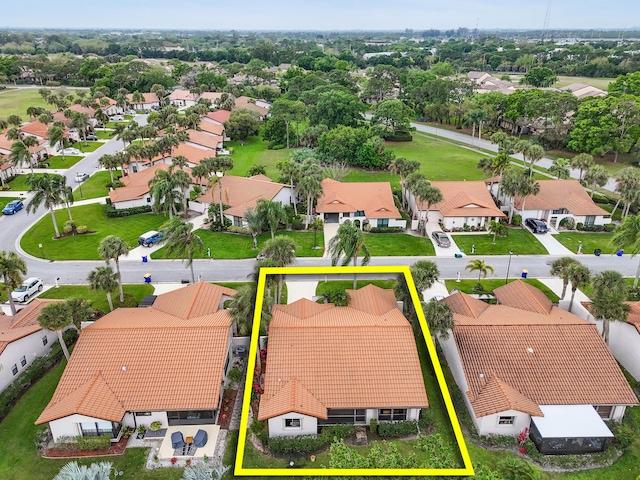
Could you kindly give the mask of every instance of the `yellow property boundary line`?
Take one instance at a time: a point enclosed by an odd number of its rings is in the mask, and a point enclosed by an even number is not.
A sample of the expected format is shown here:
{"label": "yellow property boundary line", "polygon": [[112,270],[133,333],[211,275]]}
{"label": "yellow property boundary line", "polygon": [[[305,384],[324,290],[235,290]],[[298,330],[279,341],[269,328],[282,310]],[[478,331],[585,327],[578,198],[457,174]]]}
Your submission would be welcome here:
{"label": "yellow property boundary line", "polygon": [[[314,476],[319,477],[336,476],[474,476],[473,467],[451,399],[429,330],[420,303],[420,299],[408,266],[377,266],[375,267],[288,267],[282,268],[270,267],[261,269],[258,282],[258,289],[248,361],[246,382],[245,386],[234,476]],[[247,439],[247,432],[252,385],[257,353],[262,308],[267,275],[308,275],[369,274],[384,273],[404,274],[414,305],[418,306],[416,310],[429,354],[460,451],[465,468],[441,469],[320,469],[302,468],[298,469],[276,468],[264,469],[243,467],[244,452]]]}

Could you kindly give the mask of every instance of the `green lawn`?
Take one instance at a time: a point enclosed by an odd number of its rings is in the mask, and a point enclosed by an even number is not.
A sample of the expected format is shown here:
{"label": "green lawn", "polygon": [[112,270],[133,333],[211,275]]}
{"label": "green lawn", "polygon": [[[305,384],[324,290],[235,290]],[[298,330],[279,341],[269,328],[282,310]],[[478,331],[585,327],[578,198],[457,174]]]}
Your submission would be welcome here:
{"label": "green lawn", "polygon": [[601,233],[585,232],[579,232],[565,232],[554,235],[554,238],[571,251],[577,252],[581,241],[582,245],[582,252],[585,254],[593,254],[594,250],[597,248],[601,249],[603,254],[614,254],[617,250],[609,243],[614,233],[605,232]]}
{"label": "green lawn", "polygon": [[70,168],[85,157],[82,156],[73,156],[65,155],[64,158],[60,155],[59,155],[49,157],[46,161],[49,165],[49,169],[66,169]]}
{"label": "green lawn", "polygon": [[128,121],[117,121],[119,122],[112,121],[114,122],[110,121],[105,124],[105,128],[111,129],[115,129],[116,127],[116,125],[121,124],[128,125],[132,122]]}
{"label": "green lawn", "polygon": [[276,166],[278,162],[288,159],[290,154],[293,149],[269,150],[267,148],[268,142],[262,140],[258,137],[251,137],[246,141],[242,142],[238,141],[233,141],[225,142],[225,147],[233,150],[232,156],[234,164],[234,168],[228,173],[235,176],[245,176],[251,167],[251,166],[260,164],[266,166],[266,175],[276,181],[278,180],[280,174]]}
{"label": "green lawn", "polygon": [[[315,295],[322,296],[327,290],[342,290],[353,289],[353,280],[338,280],[336,281],[323,281],[318,283]],[[396,282],[395,280],[357,280],[357,290],[367,285],[372,284],[385,289],[394,289]]]}
{"label": "green lawn", "polygon": [[74,147],[79,149],[85,153],[92,152],[104,145],[104,142],[92,141],[83,142],[85,141],[80,141],[76,143],[75,142]]}
{"label": "green lawn", "polygon": [[467,255],[472,255],[472,244],[476,246],[474,255],[508,255],[510,250],[519,255],[541,254],[546,255],[548,252],[535,236],[527,230],[523,228],[508,228],[508,237],[496,237],[496,244],[492,245],[493,235],[489,234],[452,234],[451,236],[460,249]]}
{"label": "green lawn", "polygon": [[[33,424],[51,398],[61,376],[66,363],[63,361],[27,392],[0,425],[0,448],[3,453],[0,457],[0,478],[10,480],[30,480],[51,479],[57,474],[60,468],[71,460],[44,459],[38,456],[34,444],[35,433],[45,427]],[[147,471],[144,467],[147,454],[146,449],[138,448],[130,448],[121,456],[96,458],[76,459],[81,464],[89,464],[96,461],[112,461],[116,471],[123,471],[126,475],[118,478],[150,480],[178,480],[183,473],[183,468],[167,468]]]}
{"label": "green lawn", "polygon": [[407,234],[389,234],[391,233],[379,234],[370,233],[365,234],[364,241],[370,252],[371,256],[435,256],[435,251],[433,245],[429,239],[425,237],[419,237]]}
{"label": "green lawn", "polygon": [[101,139],[108,140],[112,139],[115,135],[116,134],[115,130],[95,130],[94,132],[97,137]]}
{"label": "green lawn", "polygon": [[31,106],[44,108],[48,110],[54,109],[51,105],[47,104],[38,92],[39,88],[25,88],[23,89],[9,89],[0,92],[0,118],[6,119],[9,115],[16,114],[20,116],[23,121],[28,121],[29,119],[26,113],[27,108]]}
{"label": "green lawn", "polygon": [[[12,180],[7,184],[10,188],[11,191],[29,191],[29,186],[27,183],[27,179],[29,174],[19,174]],[[41,176],[42,174],[35,173],[36,176]]]}
{"label": "green lawn", "polygon": [[[110,175],[108,171],[98,171],[89,177],[89,179],[84,182],[78,184],[78,187],[76,187],[74,195],[76,200],[104,197],[108,195],[109,191],[105,184],[110,183]],[[82,196],[80,193],[80,187],[82,191]]]}
{"label": "green lawn", "polygon": [[[167,220],[163,215],[149,214],[144,214],[120,218],[107,218],[104,214],[103,205],[97,204],[89,204],[70,208],[76,225],[85,225],[95,233],[74,236],[53,240],[54,231],[50,215],[46,215],[23,236],[21,243],[22,248],[28,253],[37,257],[42,256],[37,243],[42,243],[45,258],[52,260],[100,260],[97,249],[100,242],[105,236],[112,234],[122,238],[133,247],[137,246],[137,240],[140,234],[150,230],[156,230]],[[66,208],[55,212],[60,231],[68,217]]]}
{"label": "green lawn", "polygon": [[[477,284],[477,279],[466,279],[459,282],[455,280],[445,280],[446,287],[450,291],[456,288],[460,291],[469,294],[473,293],[472,287]],[[524,279],[519,279],[543,291],[550,300],[555,303],[559,302],[559,297],[539,280],[530,278]],[[504,279],[482,279],[481,282],[486,292],[491,292],[495,289],[505,284]],[[515,278],[511,278],[509,283],[517,279]]]}
{"label": "green lawn", "polygon": [[[271,233],[264,233],[258,236],[258,249],[253,251],[253,241],[251,236],[219,232],[213,232],[208,230],[200,229],[197,232],[204,244],[204,251],[201,253],[197,252],[195,258],[207,258],[206,249],[210,247],[212,259],[238,259],[255,258],[267,240],[271,239]],[[313,249],[314,236],[314,232],[292,231],[280,231],[275,235],[283,235],[291,238],[297,244],[296,256],[301,257],[321,257],[323,254],[323,248]],[[158,259],[167,258],[165,248],[162,248],[152,254],[152,258]],[[317,232],[317,245],[323,245],[323,232]]]}
{"label": "green lawn", "polygon": [[[66,299],[75,297],[82,298],[91,302],[93,308],[106,312],[110,311],[106,295],[103,291],[90,290],[88,286],[82,285],[62,285],[58,288],[52,288],[42,293],[38,298],[61,299]],[[142,283],[140,284],[124,284],[123,287],[125,294],[130,294],[136,299],[138,303],[147,295],[153,294],[154,288],[151,284]],[[119,307],[119,294],[117,290],[112,295],[112,300],[115,308]]]}

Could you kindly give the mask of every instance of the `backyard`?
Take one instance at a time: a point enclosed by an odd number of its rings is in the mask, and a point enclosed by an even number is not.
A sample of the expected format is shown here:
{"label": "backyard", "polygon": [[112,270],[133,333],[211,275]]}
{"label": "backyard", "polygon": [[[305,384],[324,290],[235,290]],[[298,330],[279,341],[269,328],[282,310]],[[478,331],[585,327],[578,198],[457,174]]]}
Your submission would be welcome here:
{"label": "backyard", "polygon": [[[545,256],[548,252],[535,236],[526,229],[522,228],[508,228],[506,237],[496,236],[496,243],[492,244],[493,238],[493,234],[451,234],[452,238],[461,250],[467,255],[509,255],[510,250],[513,250],[514,254],[525,255],[541,254]],[[475,245],[474,253],[472,253],[472,246]]]}
{"label": "backyard", "polygon": [[[37,107],[41,107],[47,109],[52,109],[53,107],[45,102],[41,95],[38,92],[39,88],[29,88],[13,89],[9,88],[0,92],[0,118],[6,119],[10,115],[15,114],[20,116],[24,122],[29,119],[26,114],[27,108],[32,106]],[[71,88],[67,90],[73,91]]]}

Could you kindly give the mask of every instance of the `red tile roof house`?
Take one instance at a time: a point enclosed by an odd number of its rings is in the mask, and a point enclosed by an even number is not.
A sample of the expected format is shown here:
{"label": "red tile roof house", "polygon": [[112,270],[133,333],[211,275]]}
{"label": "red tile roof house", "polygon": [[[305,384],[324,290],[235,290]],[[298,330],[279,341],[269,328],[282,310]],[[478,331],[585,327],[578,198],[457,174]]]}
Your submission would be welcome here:
{"label": "red tile roof house", "polygon": [[4,390],[23,371],[31,365],[35,358],[45,356],[57,339],[57,333],[41,328],[38,322],[38,317],[43,307],[59,300],[47,300],[35,299],[14,316],[0,315],[0,365],[4,366],[0,370],[0,391]]}
{"label": "red tile roof house", "polygon": [[[471,227],[487,227],[490,221],[506,218],[506,216],[496,205],[484,182],[480,181],[445,181],[441,182],[431,182],[432,186],[437,188],[442,192],[443,201],[429,206],[428,221],[440,224],[443,229],[450,231],[467,225]],[[414,195],[403,187],[403,194],[408,201],[410,208],[414,213],[412,223],[412,230],[418,230],[419,213],[422,209],[421,220],[427,219],[426,203],[422,203],[419,209]]]}
{"label": "red tile roof house", "polygon": [[439,341],[457,385],[462,391],[466,405],[479,434],[516,436],[527,427],[531,428],[530,437],[543,454],[585,453],[603,450],[607,439],[613,436],[603,420],[621,421],[627,406],[637,406],[639,401],[594,325],[553,305],[541,291],[518,280],[493,291],[500,305],[490,305],[463,293],[456,293],[442,300],[453,309],[455,325],[449,339]]}
{"label": "red tile roof house", "polygon": [[421,409],[429,406],[412,328],[398,307],[393,291],[370,285],[358,290],[347,290],[350,297],[349,306],[335,306],[331,304],[319,304],[304,298],[291,304],[274,306],[268,332],[268,349],[263,394],[260,401],[258,420],[268,420],[269,437],[317,434],[322,425],[345,424],[368,425],[371,420],[386,421],[417,420]]}
{"label": "red tile roof house", "polygon": [[171,105],[178,107],[185,107],[194,106],[196,103],[197,95],[188,91],[189,90],[176,89],[170,94],[168,98]]}
{"label": "red tile roof house", "polygon": [[[295,191],[288,185],[277,183],[264,175],[258,175],[251,177],[240,177],[229,175],[225,175],[222,180],[204,194],[195,200],[201,204],[201,212],[206,212],[212,203],[218,204],[220,197],[220,186],[222,182],[222,203],[230,207],[223,211],[225,217],[232,221],[233,226],[247,227],[243,217],[249,208],[255,209],[259,199],[264,199],[281,203],[283,206],[292,205],[295,200]],[[195,202],[191,202],[191,209],[198,209]]]}
{"label": "red tile roof house", "polygon": [[148,110],[154,108],[154,107],[159,108],[160,104],[158,97],[155,93],[151,92],[152,93],[142,93],[143,97],[144,97],[142,102],[133,102],[133,94],[127,94],[127,101],[131,108],[135,110]]}
{"label": "red tile roof house", "polygon": [[[170,445],[170,433],[180,429],[185,435],[192,435],[200,428],[207,429],[210,444],[215,445],[216,426],[224,384],[231,362],[232,321],[228,311],[222,309],[225,300],[235,294],[235,290],[200,282],[159,296],[150,308],[119,308],[84,328],[52,398],[35,423],[49,425],[54,441],[64,436],[86,436],[109,435],[113,441],[119,440],[123,426],[134,427],[159,421],[164,429],[169,427],[159,453],[164,452],[165,442],[169,444],[169,458],[174,455]],[[209,450],[198,449],[195,456],[201,456]]]}
{"label": "red tile roof house", "polygon": [[[635,379],[640,381],[640,302],[626,302],[631,307],[626,321],[609,321],[609,341],[608,346],[614,356],[618,361]],[[589,303],[582,304],[586,309],[585,315],[589,321],[597,325],[600,332],[602,331],[602,319],[594,319],[589,310]]]}
{"label": "red tile roof house", "polygon": [[[48,143],[48,139],[46,140],[40,140],[40,144],[29,148],[31,155],[31,159],[33,166],[37,165],[37,162],[42,159],[44,155],[47,151]],[[0,135],[0,154],[6,155],[8,159],[11,154],[11,150],[12,146],[15,140],[8,139],[5,132]]]}
{"label": "red tile roof house", "polygon": [[406,220],[402,218],[400,213],[395,205],[391,187],[389,182],[340,182],[330,179],[323,179],[322,184],[323,192],[317,203],[316,212],[326,223],[342,223],[347,220],[351,221],[360,228],[369,223],[373,227],[397,227],[406,228]]}
{"label": "red tile roof house", "polygon": [[184,156],[187,160],[187,166],[190,168],[199,164],[204,158],[211,158],[216,156],[216,152],[210,149],[206,149],[200,146],[195,146],[184,143],[180,143],[177,147],[174,148],[171,155],[164,153],[159,154],[150,161],[148,158],[131,158],[128,166],[126,170],[129,173],[136,173],[159,163],[171,164],[173,158],[177,156]]}
{"label": "red tile roof house", "polygon": [[[557,228],[563,219],[572,218],[576,224],[582,222],[585,226],[611,224],[610,213],[597,205],[578,181],[573,179],[565,180],[539,180],[540,190],[538,194],[525,197],[514,197],[514,213],[522,215],[523,220],[527,218],[536,218],[544,220],[552,227]],[[502,209],[508,211],[510,198],[501,194],[500,200],[503,205]],[[498,184],[494,184],[494,190],[497,189]],[[525,211],[523,211],[523,199]]]}

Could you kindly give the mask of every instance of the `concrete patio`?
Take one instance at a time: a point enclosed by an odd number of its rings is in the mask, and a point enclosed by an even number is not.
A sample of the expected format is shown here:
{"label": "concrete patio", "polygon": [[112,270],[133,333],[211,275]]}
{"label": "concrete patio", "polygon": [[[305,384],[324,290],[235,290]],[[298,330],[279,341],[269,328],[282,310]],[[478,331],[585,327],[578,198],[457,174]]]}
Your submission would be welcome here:
{"label": "concrete patio", "polygon": [[[211,459],[214,455],[220,429],[219,425],[181,425],[168,427],[159,449],[157,455],[160,460],[170,459],[174,457],[183,460],[188,458],[195,459],[202,459],[205,455]],[[193,456],[180,456],[174,455],[174,449],[171,442],[171,436],[174,432],[178,431],[182,433],[183,437],[186,441],[187,437],[194,437],[199,429],[205,430],[208,436],[208,440],[204,447],[198,448]]]}

